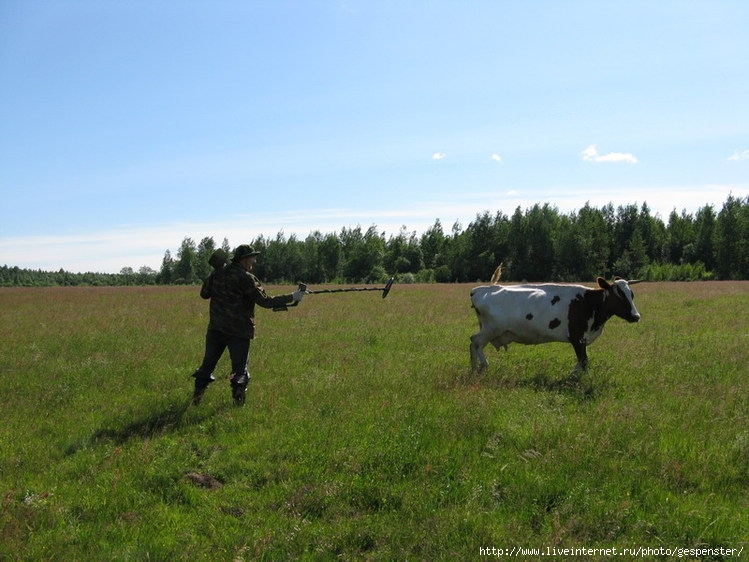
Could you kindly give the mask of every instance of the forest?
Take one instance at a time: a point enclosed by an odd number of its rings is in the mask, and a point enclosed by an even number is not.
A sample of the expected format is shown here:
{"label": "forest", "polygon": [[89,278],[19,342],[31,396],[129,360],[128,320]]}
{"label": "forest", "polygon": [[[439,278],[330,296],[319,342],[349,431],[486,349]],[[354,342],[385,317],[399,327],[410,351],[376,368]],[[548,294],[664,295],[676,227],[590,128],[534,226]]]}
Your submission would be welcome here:
{"label": "forest", "polygon": [[[421,235],[403,226],[398,233],[388,235],[374,226],[343,227],[338,233],[311,232],[305,239],[279,232],[273,238],[262,235],[253,240],[232,241],[233,245],[249,243],[262,253],[253,272],[265,283],[380,283],[393,276],[401,283],[443,283],[487,281],[499,263],[504,263],[503,281],[593,281],[598,275],[652,281],[749,280],[749,199],[729,195],[719,211],[709,204],[692,213],[672,211],[666,221],[652,213],[647,203],[596,208],[588,204],[566,215],[547,202],[526,209],[516,208],[511,216],[500,211],[480,213],[465,227],[457,222],[446,232],[439,219]],[[160,269],[123,267],[118,274],[98,273],[45,272],[5,265],[0,268],[0,286],[142,285],[159,284],[197,284],[212,272],[207,259],[217,247],[232,250],[227,238],[219,246],[211,236],[197,241],[186,236],[174,254],[167,248]]]}

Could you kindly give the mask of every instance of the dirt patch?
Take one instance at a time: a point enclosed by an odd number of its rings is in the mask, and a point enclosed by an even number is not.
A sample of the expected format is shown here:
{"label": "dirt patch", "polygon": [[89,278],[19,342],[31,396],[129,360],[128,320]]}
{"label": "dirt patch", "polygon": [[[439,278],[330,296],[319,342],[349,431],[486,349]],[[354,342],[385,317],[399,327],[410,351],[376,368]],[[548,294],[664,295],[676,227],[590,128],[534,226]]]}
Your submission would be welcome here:
{"label": "dirt patch", "polygon": [[200,473],[192,472],[187,474],[187,478],[195,485],[199,487],[206,488],[210,490],[215,490],[222,487],[223,483],[210,475]]}

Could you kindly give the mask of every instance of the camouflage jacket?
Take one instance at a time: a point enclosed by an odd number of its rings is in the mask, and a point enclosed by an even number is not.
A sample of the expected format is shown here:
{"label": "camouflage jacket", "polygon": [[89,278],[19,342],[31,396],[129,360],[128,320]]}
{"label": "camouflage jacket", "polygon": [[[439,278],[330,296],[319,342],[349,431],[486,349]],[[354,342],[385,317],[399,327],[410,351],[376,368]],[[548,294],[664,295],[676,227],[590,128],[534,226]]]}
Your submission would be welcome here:
{"label": "camouflage jacket", "polygon": [[292,303],[293,299],[291,294],[274,297],[267,296],[258,278],[246,270],[237,263],[233,263],[212,273],[203,283],[200,293],[202,298],[211,300],[210,311],[209,330],[216,330],[229,335],[253,339],[255,335],[254,313],[256,303],[265,308],[279,308],[284,309],[286,304]]}

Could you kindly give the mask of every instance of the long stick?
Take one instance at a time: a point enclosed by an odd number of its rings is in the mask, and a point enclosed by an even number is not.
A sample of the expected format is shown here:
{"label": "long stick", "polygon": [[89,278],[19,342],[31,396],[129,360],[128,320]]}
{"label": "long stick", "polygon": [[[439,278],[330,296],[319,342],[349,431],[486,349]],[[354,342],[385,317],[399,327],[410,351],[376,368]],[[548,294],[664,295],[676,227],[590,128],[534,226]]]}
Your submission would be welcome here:
{"label": "long stick", "polygon": [[382,298],[384,299],[388,294],[394,282],[394,278],[390,278],[385,286],[386,287],[359,287],[335,289],[307,290],[306,285],[302,284],[298,285],[300,290],[305,290],[310,294],[336,293],[345,292],[368,291],[383,291]]}

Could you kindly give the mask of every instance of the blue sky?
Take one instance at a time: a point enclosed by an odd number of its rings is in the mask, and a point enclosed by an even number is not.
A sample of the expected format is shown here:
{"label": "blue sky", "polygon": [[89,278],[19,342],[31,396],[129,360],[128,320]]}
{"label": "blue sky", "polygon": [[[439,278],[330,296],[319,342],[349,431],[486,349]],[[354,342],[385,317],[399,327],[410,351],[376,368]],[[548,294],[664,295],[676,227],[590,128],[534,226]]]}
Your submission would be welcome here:
{"label": "blue sky", "polygon": [[0,0],[0,191],[3,211],[0,229],[0,264],[49,270],[117,272],[123,267],[159,269],[165,250],[176,252],[184,237],[228,239],[232,246],[264,236],[337,232],[343,227],[375,225],[393,235],[403,226],[420,234],[439,219],[447,232],[456,221],[465,226],[484,210],[507,213],[547,201],[566,213],[584,206],[647,204],[666,221],[672,209],[692,211],[711,203],[718,211],[728,196],[749,196],[749,4],[743,0],[666,1],[318,0],[272,1]]}

